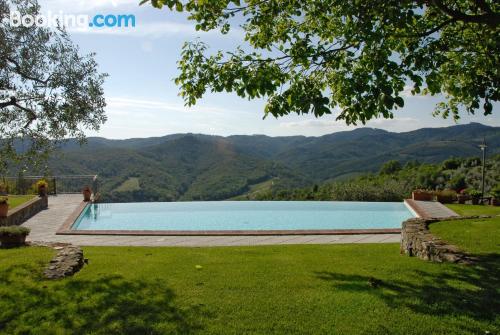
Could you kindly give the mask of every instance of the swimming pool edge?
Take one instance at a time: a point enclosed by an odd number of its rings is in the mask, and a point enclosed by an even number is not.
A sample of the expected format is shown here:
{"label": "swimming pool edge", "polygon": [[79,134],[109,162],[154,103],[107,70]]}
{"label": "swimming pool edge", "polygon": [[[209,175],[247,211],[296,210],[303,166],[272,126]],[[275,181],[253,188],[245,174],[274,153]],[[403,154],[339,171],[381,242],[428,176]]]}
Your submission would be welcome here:
{"label": "swimming pool edge", "polygon": [[75,230],[71,228],[77,221],[80,216],[91,203],[86,202],[82,202],[65,221],[61,227],[56,231],[56,235],[86,235],[129,236],[273,236],[296,235],[354,235],[377,234],[401,234],[401,228],[360,229],[335,229],[289,230]]}
{"label": "swimming pool edge", "polygon": [[78,206],[70,215],[59,228],[56,232],[55,234],[58,235],[67,235],[69,231],[70,232],[73,232],[72,227],[76,222],[79,217],[82,213],[87,207],[91,203],[82,201]]}

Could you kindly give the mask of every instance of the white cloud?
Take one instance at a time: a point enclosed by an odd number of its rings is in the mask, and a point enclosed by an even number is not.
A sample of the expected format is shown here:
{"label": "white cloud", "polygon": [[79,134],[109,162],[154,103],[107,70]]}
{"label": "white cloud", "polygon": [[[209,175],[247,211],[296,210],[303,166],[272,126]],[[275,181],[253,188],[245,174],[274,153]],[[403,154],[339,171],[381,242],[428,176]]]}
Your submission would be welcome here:
{"label": "white cloud", "polygon": [[[68,28],[68,32],[75,34],[85,34],[108,35],[145,38],[144,37],[155,39],[167,36],[181,35],[194,37],[195,36],[203,36],[217,34],[221,33],[217,30],[213,30],[208,32],[196,31],[193,23],[184,23],[164,21],[162,22],[144,22],[139,19],[141,18],[136,17],[136,23],[135,27],[106,27],[102,28],[78,27]],[[242,31],[238,29],[233,29],[225,36],[231,38],[240,38],[244,35]]]}
{"label": "white cloud", "polygon": [[[135,16],[135,27],[106,27],[100,28],[84,26],[66,27],[68,32],[74,34],[112,35],[116,36],[160,38],[166,36],[180,35],[192,37],[197,36],[202,36],[221,35],[220,31],[216,29],[208,32],[196,31],[195,27],[195,23],[187,20],[187,15],[174,15],[167,9],[163,11],[168,14],[159,16],[162,12],[147,4],[139,6],[140,0],[40,0],[43,14],[48,15],[51,11],[51,16],[62,15],[87,15],[91,18],[97,14],[115,14],[127,15],[131,14]],[[242,39],[244,34],[240,28],[233,27],[225,37]],[[183,17],[183,22],[168,20],[173,17]]]}
{"label": "white cloud", "polygon": [[344,122],[340,121],[331,120],[325,119],[308,119],[304,120],[287,122],[281,122],[278,127],[294,130],[298,129],[311,131],[312,130],[316,131],[327,132],[342,131],[357,128],[354,126],[347,126]]}
{"label": "white cloud", "polygon": [[[202,101],[194,107],[185,107],[179,99],[168,100],[150,99],[146,97],[108,96],[106,112],[108,116],[108,121],[99,133],[88,133],[94,135],[110,138],[123,138],[161,136],[174,133],[201,133],[227,136],[237,134],[264,134],[272,136],[286,136],[295,135],[316,136],[363,127],[363,125],[353,126],[348,126],[342,121],[336,121],[333,114],[318,119],[311,115],[289,115],[278,119],[272,118],[262,119],[262,110],[257,104],[228,102],[230,100],[213,101],[212,104]],[[426,127],[444,127],[456,124],[449,119],[434,118],[428,113],[409,114],[405,112],[398,115],[393,119],[375,119],[368,122],[365,126],[395,132],[404,132]],[[460,123],[464,124],[474,121],[494,125],[500,121],[498,117],[494,116],[490,118],[464,118]],[[238,106],[237,109],[231,106]]]}
{"label": "white cloud", "polygon": [[227,108],[215,106],[199,106],[187,107],[182,104],[169,102],[160,100],[149,100],[137,98],[115,97],[107,97],[106,100],[108,110],[117,111],[117,110],[124,111],[130,111],[136,113],[140,111],[152,111],[171,112],[208,113],[215,114],[238,113],[248,113],[247,111],[239,110],[232,108]]}
{"label": "white cloud", "polygon": [[368,127],[378,128],[394,132],[404,132],[414,130],[418,128],[424,127],[424,124],[419,120],[415,118],[409,117],[397,117],[393,119],[384,119],[382,118],[370,120],[367,124]]}
{"label": "white cloud", "polygon": [[64,0],[42,0],[38,2],[41,6],[43,11],[47,11],[50,10],[55,12],[62,11],[68,13],[83,13],[97,10],[112,9],[122,9],[125,7],[139,7],[140,0],[70,0],[72,1]]}

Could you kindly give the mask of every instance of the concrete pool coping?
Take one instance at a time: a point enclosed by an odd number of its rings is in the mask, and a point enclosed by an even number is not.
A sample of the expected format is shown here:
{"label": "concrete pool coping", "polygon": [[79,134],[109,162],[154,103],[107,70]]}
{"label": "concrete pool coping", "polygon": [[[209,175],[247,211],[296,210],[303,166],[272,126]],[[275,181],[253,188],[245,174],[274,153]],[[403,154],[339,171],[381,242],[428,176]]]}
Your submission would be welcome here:
{"label": "concrete pool coping", "polygon": [[429,219],[434,218],[459,217],[459,215],[444,205],[436,201],[419,201],[411,199],[405,199],[404,201],[407,206],[414,215],[419,218]]}
{"label": "concrete pool coping", "polygon": [[57,235],[108,235],[131,236],[272,236],[295,235],[360,235],[383,234],[401,234],[401,228],[365,229],[323,229],[301,230],[74,230],[72,227],[82,213],[91,203],[82,202],[66,220],[62,226],[56,232]]}
{"label": "concrete pool coping", "polygon": [[27,238],[28,242],[68,243],[80,246],[103,246],[144,247],[220,247],[277,245],[315,245],[320,244],[324,245],[345,244],[374,244],[400,243],[400,233],[377,234],[312,235],[280,235],[258,236],[245,235],[235,236],[161,236],[119,235],[57,235],[56,233],[82,203],[82,194],[62,194],[55,196],[49,196],[49,207],[26,221],[23,226],[32,229]]}
{"label": "concrete pool coping", "polygon": [[[70,243],[74,245],[83,246],[164,247],[221,247],[279,245],[315,245],[320,244],[324,245],[345,244],[375,244],[400,243],[401,233],[374,234],[347,234],[325,235],[280,235],[258,236],[245,235],[235,236],[205,236],[201,235],[195,236],[157,236],[125,235],[102,235],[56,234],[67,221],[74,222],[74,213],[80,208],[79,214],[84,205],[81,194],[63,194],[65,195],[49,196],[49,207],[35,215],[22,225],[32,230],[26,239],[29,242]],[[437,210],[445,206],[429,202],[422,203],[417,202],[416,206],[423,207],[432,207]],[[426,211],[430,215],[438,215],[438,212]],[[69,220],[71,216],[73,221]]]}

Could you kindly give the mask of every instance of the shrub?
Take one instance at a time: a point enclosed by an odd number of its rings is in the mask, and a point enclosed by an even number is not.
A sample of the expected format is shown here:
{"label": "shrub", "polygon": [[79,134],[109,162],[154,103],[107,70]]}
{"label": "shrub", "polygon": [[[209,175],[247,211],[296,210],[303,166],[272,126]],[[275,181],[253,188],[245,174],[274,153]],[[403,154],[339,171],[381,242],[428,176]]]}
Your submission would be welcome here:
{"label": "shrub", "polygon": [[49,188],[48,187],[48,182],[43,179],[36,181],[36,185],[37,189],[41,187]]}
{"label": "shrub", "polygon": [[480,191],[473,189],[469,189],[465,192],[473,198],[480,198],[482,194]]}
{"label": "shrub", "polygon": [[482,162],[481,163],[481,159],[478,157],[475,157],[467,159],[465,163],[463,164],[467,167],[471,167],[480,166]]}
{"label": "shrub", "polygon": [[438,191],[435,193],[438,201],[442,203],[450,203],[454,202],[457,196],[457,193],[453,190],[441,190],[443,191]]}
{"label": "shrub", "polygon": [[400,162],[396,160],[392,160],[383,164],[381,168],[379,173],[383,175],[388,175],[393,174],[401,170],[402,168]]}
{"label": "shrub", "polygon": [[416,189],[412,191],[415,193],[431,193],[432,191],[433,190],[421,189]]}
{"label": "shrub", "polygon": [[453,176],[447,184],[448,184],[449,188],[450,188],[454,190],[459,190],[463,189],[467,186],[466,182],[465,177],[466,176],[458,174],[454,176]]}
{"label": "shrub", "polygon": [[0,197],[0,204],[8,204],[8,197]]}
{"label": "shrub", "polygon": [[454,170],[458,168],[459,168],[462,163],[462,162],[460,159],[451,157],[453,158],[448,159],[444,161],[442,166],[443,170]]}
{"label": "shrub", "polygon": [[25,236],[29,234],[30,233],[30,229],[25,227],[17,226],[8,226],[4,227],[0,227],[0,237],[6,237]]}
{"label": "shrub", "polygon": [[500,199],[500,185],[498,185],[491,189],[490,193],[495,199]]}

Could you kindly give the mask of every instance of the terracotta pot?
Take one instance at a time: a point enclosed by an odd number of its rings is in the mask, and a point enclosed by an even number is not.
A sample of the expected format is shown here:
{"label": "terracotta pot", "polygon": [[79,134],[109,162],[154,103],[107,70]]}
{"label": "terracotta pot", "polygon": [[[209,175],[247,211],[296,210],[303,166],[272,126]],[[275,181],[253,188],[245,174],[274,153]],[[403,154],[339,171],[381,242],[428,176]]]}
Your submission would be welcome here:
{"label": "terracotta pot", "polygon": [[468,196],[460,194],[458,196],[457,194],[457,199],[459,204],[466,204],[464,203],[468,200]]}
{"label": "terracotta pot", "polygon": [[46,186],[39,186],[38,189],[38,193],[40,197],[44,197],[47,196],[47,190]]}
{"label": "terracotta pot", "polygon": [[0,205],[0,217],[6,217],[7,215],[9,206],[8,203],[3,203],[1,204]]}
{"label": "terracotta pot", "polygon": [[21,246],[25,244],[26,236],[27,235],[18,235],[14,236],[4,236],[0,237],[0,240],[2,247],[16,247]]}
{"label": "terracotta pot", "polygon": [[91,191],[86,189],[87,190],[83,190],[84,201],[87,202],[89,202],[90,201],[92,192]]}
{"label": "terracotta pot", "polygon": [[412,199],[418,201],[432,201],[433,199],[433,194],[429,192],[423,191],[413,191],[412,194]]}

